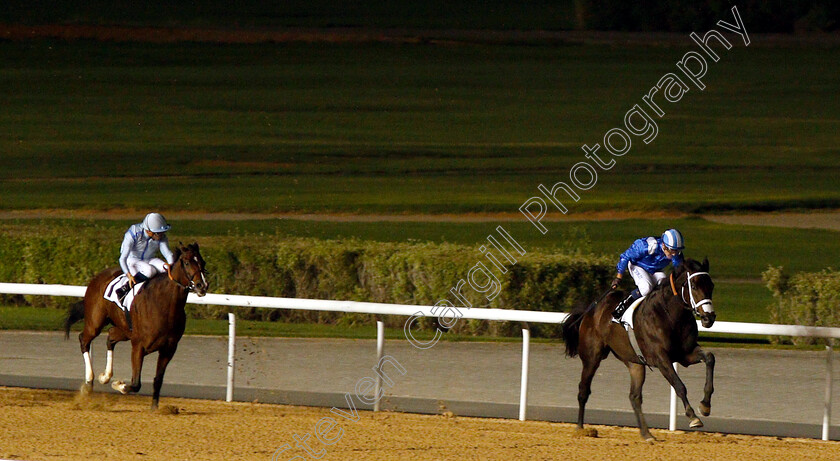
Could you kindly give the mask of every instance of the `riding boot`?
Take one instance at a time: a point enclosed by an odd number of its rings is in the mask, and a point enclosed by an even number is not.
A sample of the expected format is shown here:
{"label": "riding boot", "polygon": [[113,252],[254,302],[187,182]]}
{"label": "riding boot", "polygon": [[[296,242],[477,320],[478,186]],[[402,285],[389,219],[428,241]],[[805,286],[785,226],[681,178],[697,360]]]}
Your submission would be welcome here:
{"label": "riding boot", "polygon": [[126,283],[126,284],[116,290],[116,294],[121,303],[124,299],[127,294],[130,290],[131,289],[131,285],[130,283]]}
{"label": "riding boot", "polygon": [[[116,294],[121,304],[124,300],[124,299],[128,293],[133,287],[132,283],[127,283],[116,290]],[[144,275],[139,273],[134,276],[135,284],[138,284],[148,280],[148,278]]]}
{"label": "riding boot", "polygon": [[129,311],[127,310],[125,311],[124,311],[127,324],[129,333],[131,333],[133,329],[132,324],[131,315]]}
{"label": "riding boot", "polygon": [[641,294],[638,289],[634,289],[629,295],[629,296],[621,301],[615,309],[612,314],[613,318],[619,320],[632,303],[641,297]]}

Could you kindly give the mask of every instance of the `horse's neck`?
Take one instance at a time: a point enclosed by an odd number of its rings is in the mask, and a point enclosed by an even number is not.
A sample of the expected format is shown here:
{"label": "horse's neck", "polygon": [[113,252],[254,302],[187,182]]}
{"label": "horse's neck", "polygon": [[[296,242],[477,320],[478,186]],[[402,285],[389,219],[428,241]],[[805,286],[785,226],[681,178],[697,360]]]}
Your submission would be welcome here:
{"label": "horse's neck", "polygon": [[683,308],[683,304],[678,293],[676,296],[670,286],[663,288],[664,291],[660,294],[657,294],[658,298],[654,300],[658,307],[663,309],[668,315],[668,317],[674,321],[679,317]]}
{"label": "horse's neck", "polygon": [[167,279],[169,279],[171,274],[171,279],[166,281],[167,284],[171,285],[170,290],[176,290],[179,296],[180,297],[187,298],[187,290],[184,289],[182,285],[188,285],[182,280],[187,278],[179,258],[171,266],[170,274],[167,274]]}

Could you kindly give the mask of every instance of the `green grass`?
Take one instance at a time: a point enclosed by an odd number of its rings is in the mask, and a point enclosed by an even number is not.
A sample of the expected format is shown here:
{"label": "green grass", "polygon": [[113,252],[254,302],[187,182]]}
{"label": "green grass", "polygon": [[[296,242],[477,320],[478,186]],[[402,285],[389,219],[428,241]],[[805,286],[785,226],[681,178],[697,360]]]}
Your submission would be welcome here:
{"label": "green grass", "polygon": [[0,330],[24,330],[49,331],[60,330],[63,326],[63,320],[66,314],[63,310],[44,308],[39,308],[28,306],[0,306]]}
{"label": "green grass", "polygon": [[773,302],[772,293],[761,283],[744,283],[722,282],[715,282],[715,290],[713,296],[715,309],[717,314],[717,320],[732,322],[761,323],[770,323],[770,316],[767,306]]}
{"label": "green grass", "polygon": [[[690,47],[658,47],[340,44],[174,45],[28,41],[0,43],[0,97],[5,102],[0,118],[7,134],[0,138],[0,209],[43,208],[145,208],[223,211],[416,212],[514,211],[543,184],[567,181],[570,166],[584,159],[580,145],[599,143],[605,131],[621,124],[625,114]],[[678,104],[667,103],[657,138],[648,146],[639,141],[576,202],[566,201],[572,212],[610,209],[695,211],[741,209],[819,208],[840,206],[840,190],[833,185],[840,168],[837,162],[840,100],[831,96],[840,84],[840,49],[746,48],[738,45],[709,66],[706,91],[691,90]]]}

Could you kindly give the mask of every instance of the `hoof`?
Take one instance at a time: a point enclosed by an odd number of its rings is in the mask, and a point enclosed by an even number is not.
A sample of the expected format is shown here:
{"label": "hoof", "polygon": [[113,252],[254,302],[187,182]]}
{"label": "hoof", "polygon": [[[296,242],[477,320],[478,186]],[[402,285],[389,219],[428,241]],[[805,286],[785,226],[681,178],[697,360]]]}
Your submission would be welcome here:
{"label": "hoof", "polygon": [[711,407],[702,403],[700,405],[700,410],[702,415],[705,416],[709,416],[711,412]]}
{"label": "hoof", "polygon": [[122,394],[128,394],[127,385],[122,381],[115,381],[111,384],[113,389],[118,391]]}
{"label": "hoof", "polygon": [[645,435],[642,436],[643,441],[650,443],[653,443],[657,441],[657,439],[653,436],[650,434]]}
{"label": "hoof", "polygon": [[92,393],[93,383],[91,382],[84,382],[80,388],[80,394],[83,396],[87,396],[91,394]]}
{"label": "hoof", "polygon": [[703,427],[703,425],[702,421],[698,418],[695,418],[691,420],[689,427],[692,428],[698,428]]}
{"label": "hoof", "polygon": [[111,376],[108,376],[103,373],[99,375],[98,380],[102,385],[109,383],[111,379]]}

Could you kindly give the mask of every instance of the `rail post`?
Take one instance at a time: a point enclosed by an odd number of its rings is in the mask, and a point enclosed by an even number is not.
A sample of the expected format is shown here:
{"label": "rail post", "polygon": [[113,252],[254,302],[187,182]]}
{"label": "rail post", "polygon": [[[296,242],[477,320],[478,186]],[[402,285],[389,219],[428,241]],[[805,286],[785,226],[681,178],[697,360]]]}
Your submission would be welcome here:
{"label": "rail post", "polygon": [[529,371],[529,354],[530,332],[529,327],[527,323],[523,323],[522,328],[522,337],[523,341],[522,352],[522,359],[521,380],[520,397],[519,420],[526,421],[527,411],[528,377]]}
{"label": "rail post", "polygon": [[825,401],[822,431],[822,440],[826,441],[829,440],[830,434],[830,427],[833,379],[832,380],[833,370],[833,338],[829,338],[827,341],[826,350],[826,380]]}
{"label": "rail post", "polygon": [[[677,409],[677,397],[674,388],[669,386],[670,388],[670,402],[669,425],[669,431],[676,431]],[[677,373],[677,364],[672,362],[672,366],[674,369]]]}
{"label": "rail post", "polygon": [[234,313],[228,313],[229,325],[228,357],[227,366],[227,375],[226,398],[227,402],[233,402],[234,382],[235,360],[235,325],[236,325]]}
{"label": "rail post", "polygon": [[[381,362],[384,351],[384,322],[379,320],[376,321],[377,328],[377,367]],[[382,388],[382,377],[380,373],[376,373],[376,379],[374,396],[379,396]],[[381,398],[376,398],[373,411],[376,412],[380,411],[380,404]]]}

